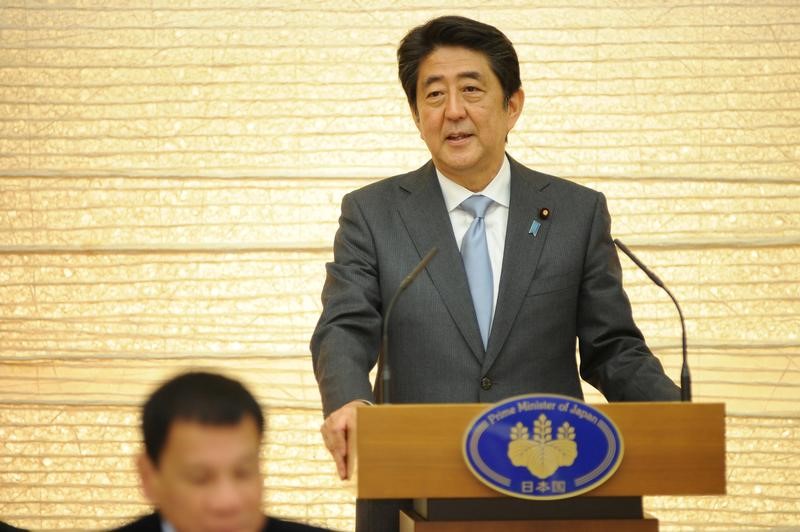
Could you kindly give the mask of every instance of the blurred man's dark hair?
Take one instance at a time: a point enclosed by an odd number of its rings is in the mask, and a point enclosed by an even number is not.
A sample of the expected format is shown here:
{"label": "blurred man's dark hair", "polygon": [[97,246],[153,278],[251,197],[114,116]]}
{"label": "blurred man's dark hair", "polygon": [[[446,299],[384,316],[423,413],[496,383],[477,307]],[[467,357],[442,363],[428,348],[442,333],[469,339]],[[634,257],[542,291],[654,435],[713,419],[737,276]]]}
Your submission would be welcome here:
{"label": "blurred man's dark hair", "polygon": [[264,417],[260,406],[253,396],[241,383],[218,374],[198,371],[183,374],[170,380],[158,388],[143,405],[142,426],[146,453],[153,464],[157,466],[172,424],[176,421],[186,421],[199,423],[205,425],[236,425],[248,415],[255,421],[259,434],[263,434],[264,426]]}

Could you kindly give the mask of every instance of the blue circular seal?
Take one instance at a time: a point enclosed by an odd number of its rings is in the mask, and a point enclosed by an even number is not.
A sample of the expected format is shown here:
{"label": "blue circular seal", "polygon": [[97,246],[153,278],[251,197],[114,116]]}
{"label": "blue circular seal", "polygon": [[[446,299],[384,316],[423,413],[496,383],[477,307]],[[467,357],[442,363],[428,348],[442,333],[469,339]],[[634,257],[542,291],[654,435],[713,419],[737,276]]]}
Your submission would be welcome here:
{"label": "blue circular seal", "polygon": [[537,500],[548,500],[572,497],[586,492],[600,485],[616,471],[623,456],[623,443],[619,430],[605,414],[581,401],[564,396],[547,394],[534,394],[510,398],[487,409],[467,426],[463,442],[463,453],[468,467],[479,480],[495,490],[516,497]]}

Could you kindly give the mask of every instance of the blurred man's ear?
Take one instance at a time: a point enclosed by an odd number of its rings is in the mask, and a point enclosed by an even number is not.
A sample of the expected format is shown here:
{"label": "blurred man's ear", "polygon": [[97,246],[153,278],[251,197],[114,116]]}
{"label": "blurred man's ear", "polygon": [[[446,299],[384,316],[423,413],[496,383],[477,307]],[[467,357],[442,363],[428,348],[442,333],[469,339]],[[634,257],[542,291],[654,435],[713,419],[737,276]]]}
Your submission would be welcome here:
{"label": "blurred man's ear", "polygon": [[151,461],[148,455],[143,452],[137,456],[136,462],[143,492],[147,498],[154,506],[158,506],[159,498],[159,478],[157,468]]}

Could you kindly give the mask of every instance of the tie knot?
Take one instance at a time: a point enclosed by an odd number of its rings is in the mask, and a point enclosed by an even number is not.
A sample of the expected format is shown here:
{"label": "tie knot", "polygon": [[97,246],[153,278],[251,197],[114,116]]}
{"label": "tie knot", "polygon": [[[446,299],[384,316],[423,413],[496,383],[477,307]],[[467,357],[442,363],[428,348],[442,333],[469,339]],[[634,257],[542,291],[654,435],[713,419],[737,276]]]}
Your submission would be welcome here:
{"label": "tie knot", "polygon": [[460,205],[461,208],[476,218],[484,218],[485,214],[489,207],[493,202],[491,198],[481,195],[473,195],[463,201]]}

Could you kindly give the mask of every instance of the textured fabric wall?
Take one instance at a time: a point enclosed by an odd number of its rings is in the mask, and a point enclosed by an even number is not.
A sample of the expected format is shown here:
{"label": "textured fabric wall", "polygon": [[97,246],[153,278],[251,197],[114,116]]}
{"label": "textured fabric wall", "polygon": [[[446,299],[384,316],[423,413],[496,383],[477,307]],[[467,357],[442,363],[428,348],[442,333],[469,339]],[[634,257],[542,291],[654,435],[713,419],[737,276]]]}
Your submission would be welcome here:
{"label": "textured fabric wall", "polygon": [[[46,529],[93,529],[111,526],[148,509],[138,489],[131,456],[139,450],[138,406],[155,383],[185,367],[216,367],[245,380],[268,408],[270,431],[264,454],[270,512],[347,530],[353,526],[352,488],[338,483],[317,431],[321,419],[307,343],[320,308],[319,295],[343,193],[379,178],[417,167],[427,160],[396,79],[395,46],[407,29],[440,13],[461,13],[497,25],[515,42],[522,63],[526,108],[508,146],[512,156],[529,165],[595,187],[608,195],[616,236],[627,242],[674,289],[687,317],[696,399],[728,403],[728,496],[647,499],[665,530],[728,530],[800,525],[800,331],[800,71],[800,5],[793,0],[766,3],[542,0],[537,2],[192,1],[7,0],[0,5],[0,518],[22,526]],[[670,373],[677,376],[680,332],[676,313],[666,296],[625,260],[627,286],[640,325]]]}

